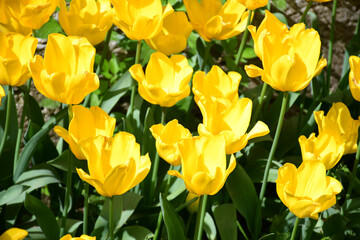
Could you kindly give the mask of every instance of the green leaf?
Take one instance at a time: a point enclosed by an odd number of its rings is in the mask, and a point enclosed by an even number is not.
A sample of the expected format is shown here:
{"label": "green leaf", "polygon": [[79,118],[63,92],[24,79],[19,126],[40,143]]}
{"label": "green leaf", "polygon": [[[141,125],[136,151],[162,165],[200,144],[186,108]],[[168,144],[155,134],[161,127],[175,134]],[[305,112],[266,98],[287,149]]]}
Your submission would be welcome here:
{"label": "green leaf", "polygon": [[174,207],[167,201],[166,197],[163,196],[163,194],[160,194],[160,201],[161,209],[163,216],[164,221],[167,231],[169,240],[170,239],[175,239],[179,240],[186,239],[185,236],[184,230],[178,215],[175,211]]}
{"label": "green leaf", "polygon": [[56,124],[57,122],[67,115],[67,108],[61,111],[47,121],[43,126],[40,131],[35,134],[25,146],[19,158],[17,164],[16,162],[14,170],[15,168],[13,179],[15,183],[19,177],[26,169],[30,160],[36,149],[37,144],[41,141]]}
{"label": "green leaf", "polygon": [[36,217],[36,220],[38,224],[47,238],[49,240],[58,240],[59,238],[59,228],[56,220],[55,217],[50,209],[40,200],[28,194],[27,194],[24,205],[26,209]]}
{"label": "green leaf", "polygon": [[[84,160],[79,160],[72,154],[70,150],[67,149],[60,155],[54,159],[47,162],[47,164],[51,164],[50,165],[63,171],[68,171],[68,167],[69,157],[72,157],[72,164],[73,162],[72,172],[76,172],[76,168],[86,169],[87,167],[87,162]],[[70,156],[68,155],[71,154]]]}
{"label": "green leaf", "polygon": [[237,210],[245,219],[247,223],[248,228],[252,234],[254,239],[260,234],[261,220],[260,203],[253,183],[241,165],[237,163],[237,166],[234,171],[230,174],[226,183],[226,187],[229,194]]}
{"label": "green leaf", "polygon": [[52,17],[50,17],[50,20],[46,23],[38,30],[36,30],[36,37],[44,39],[47,39],[49,34],[54,33],[58,33],[62,32],[62,28],[57,20],[56,20]]}
{"label": "green leaf", "polygon": [[217,233],[215,223],[213,219],[210,214],[206,212],[204,220],[204,230],[206,234],[208,239],[213,240],[217,239],[216,238]]}
{"label": "green leaf", "polygon": [[0,194],[0,206],[4,205],[13,200],[16,198],[18,198],[27,188],[26,186],[18,185],[14,185],[12,186],[6,190],[1,191]]}
{"label": "green leaf", "polygon": [[155,236],[154,235],[151,231],[144,227],[140,226],[130,226],[128,227],[124,227],[120,232],[118,235],[120,236],[120,239],[127,240],[149,239]]}
{"label": "green leaf", "polygon": [[272,2],[277,9],[279,9],[279,10],[284,12],[286,10],[287,6],[286,0],[273,0]]}
{"label": "green leaf", "polygon": [[100,106],[105,112],[109,113],[115,105],[116,105],[120,98],[124,96],[131,86],[132,80],[131,76],[129,72],[126,72],[115,84],[111,86],[109,90],[105,93],[101,103]]}
{"label": "green leaf", "polygon": [[236,211],[234,205],[229,203],[230,204],[225,204],[219,205],[214,207],[213,211],[215,219],[216,224],[218,228],[221,239],[233,240],[237,240],[237,229],[236,220],[237,222]]}

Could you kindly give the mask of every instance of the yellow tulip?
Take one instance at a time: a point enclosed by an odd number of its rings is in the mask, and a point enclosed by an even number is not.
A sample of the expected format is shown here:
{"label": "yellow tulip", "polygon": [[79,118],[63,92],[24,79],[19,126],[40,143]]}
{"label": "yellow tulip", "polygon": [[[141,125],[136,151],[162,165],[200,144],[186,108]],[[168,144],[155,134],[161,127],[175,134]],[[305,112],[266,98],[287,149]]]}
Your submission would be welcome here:
{"label": "yellow tulip", "polygon": [[4,85],[19,86],[23,85],[30,77],[30,73],[28,67],[28,63],[34,56],[35,51],[37,46],[37,39],[33,37],[29,36],[24,36],[18,33],[0,33],[0,84]]}
{"label": "yellow tulip", "polygon": [[247,98],[238,99],[235,103],[227,105],[226,108],[219,102],[210,98],[205,101],[198,101],[197,103],[203,116],[203,123],[198,125],[198,133],[203,136],[221,135],[225,138],[226,146],[226,154],[236,153],[245,147],[249,139],[263,136],[269,133],[269,130],[267,125],[261,121],[258,121],[249,133],[246,133],[248,127],[250,123],[252,108],[252,101]]}
{"label": "yellow tulip", "polygon": [[126,132],[120,132],[112,138],[108,138],[104,136],[97,136],[94,138],[88,138],[80,142],[80,144],[82,151],[86,157],[90,175],[81,169],[76,169],[78,174],[82,180],[87,182],[96,188],[99,194],[107,197],[111,197],[115,195],[121,195],[137,185],[146,177],[150,169],[151,163],[148,154],[144,156],[140,156],[140,145],[136,141],[135,137],[131,134]]}
{"label": "yellow tulip", "polygon": [[69,234],[68,234],[64,236],[59,240],[96,240],[96,237],[92,237],[87,235],[82,235],[79,237],[74,237],[74,238]]}
{"label": "yellow tulip", "polygon": [[188,191],[197,195],[214,195],[222,188],[229,174],[233,171],[236,166],[235,156],[231,155],[229,164],[226,170],[226,166],[225,139],[221,136],[217,136],[209,137],[200,136],[187,139],[184,139],[177,145],[180,153],[182,165],[182,174],[174,170],[167,171],[169,175],[175,176],[183,179],[188,190]]}
{"label": "yellow tulip", "polygon": [[319,134],[326,131],[335,136],[339,134],[343,142],[345,142],[345,148],[344,155],[354,153],[358,150],[357,149],[358,129],[360,125],[360,120],[356,120],[352,119],[351,115],[348,109],[345,104],[340,102],[332,104],[333,105],[325,117],[324,111],[314,111],[314,117],[316,122],[318,126]]}
{"label": "yellow tulip", "polygon": [[5,96],[5,92],[2,86],[0,84],[0,107],[1,105],[1,98]]}
{"label": "yellow tulip", "polygon": [[181,161],[179,153],[176,146],[178,142],[185,138],[191,138],[192,136],[189,130],[184,127],[180,124],[179,124],[177,119],[175,119],[169,122],[168,122],[166,126],[159,124],[153,125],[150,129],[153,136],[156,140],[156,148],[159,156],[170,164],[176,166],[180,165]]}
{"label": "yellow tulip", "polygon": [[74,36],[66,37],[63,35],[54,33],[49,35],[44,58],[37,55],[34,60],[30,62],[29,66],[31,74],[33,78],[36,89],[47,97],[53,100],[68,104],[78,104],[83,100],[85,96],[94,91],[99,87],[99,80],[97,76],[93,71],[93,68],[95,56],[95,49],[85,38],[73,37]]}
{"label": "yellow tulip", "polygon": [[50,17],[54,12],[58,5],[58,0],[8,0],[7,2],[9,11],[11,16],[19,21],[22,26],[32,29],[41,29],[42,25],[49,21]]}
{"label": "yellow tulip", "polygon": [[186,97],[190,94],[190,88],[188,84],[191,78],[193,70],[191,66],[189,66],[188,61],[184,55],[174,55],[169,58],[161,52],[157,52],[152,54],[146,68],[145,74],[140,64],[133,65],[129,70],[132,77],[139,83],[138,90],[140,95],[147,101],[153,104],[157,104],[163,107],[170,107],[176,104],[180,100]]}
{"label": "yellow tulip", "polygon": [[249,24],[248,29],[252,36],[254,43],[254,50],[257,56],[261,59],[262,59],[263,49],[263,40],[264,36],[267,36],[272,38],[272,42],[278,41],[282,41],[283,35],[285,34],[289,34],[289,31],[286,25],[279,21],[272,13],[267,10],[265,10],[265,17],[258,28],[255,27],[257,26],[250,25]]}
{"label": "yellow tulip", "polygon": [[336,194],[340,193],[342,189],[342,186],[340,182],[332,177],[326,176],[326,169],[323,163],[319,161],[304,161],[298,169],[292,163],[287,163],[278,170],[278,178],[276,181],[276,187],[277,193],[282,202],[286,205],[293,214],[300,218],[309,217],[313,219],[318,219],[318,213],[327,209],[336,204]]}
{"label": "yellow tulip", "polygon": [[59,126],[55,126],[54,131],[61,137],[69,144],[71,150],[78,159],[86,159],[85,155],[82,152],[79,145],[79,142],[87,138],[91,137],[95,137],[101,135],[107,137],[112,137],[113,135],[116,122],[116,119],[112,117],[109,117],[107,113],[98,107],[92,107],[88,109],[80,105],[76,105],[72,107],[72,113],[73,117],[69,124],[69,131]]}
{"label": "yellow tulip", "polygon": [[96,45],[102,42],[105,38],[107,33],[111,27],[113,23],[114,12],[111,7],[109,0],[74,0],[70,2],[69,11],[67,8],[65,0],[60,0],[59,22],[67,35],[69,36],[71,35],[75,36],[86,37],[92,45]]}
{"label": "yellow tulip", "polygon": [[349,86],[353,97],[358,101],[360,101],[360,58],[356,56],[351,56],[349,59],[350,66],[349,81]]}
{"label": "yellow tulip", "polygon": [[[199,197],[198,199],[189,205],[187,207],[188,211],[192,214],[196,213],[198,211],[199,199],[200,201]],[[189,192],[186,198],[185,202],[187,202],[191,200],[196,197],[198,197],[197,195],[190,192]]]}
{"label": "yellow tulip", "polygon": [[5,18],[7,18],[7,21],[5,22],[0,22],[0,32],[7,33],[14,32],[19,33],[25,36],[33,34],[32,33],[32,29],[24,26],[20,24],[20,23],[17,19],[12,17],[12,16],[9,15]]}
{"label": "yellow tulip", "polygon": [[11,228],[7,230],[0,236],[0,240],[21,240],[25,238],[28,234],[29,233],[25,230],[18,228]]}
{"label": "yellow tulip", "polygon": [[278,37],[274,37],[274,34],[279,34],[267,31],[268,35],[263,31],[264,35],[258,38],[258,54],[262,52],[262,57],[263,69],[260,68],[254,65],[247,65],[245,69],[248,75],[253,78],[261,75],[263,81],[270,85],[274,90],[295,92],[302,90],[308,85],[312,78],[318,75],[326,65],[326,60],[323,58],[319,59],[321,47],[320,36],[314,29],[305,29],[305,24],[301,23],[299,24],[295,24],[287,33],[283,33],[280,38]]}
{"label": "yellow tulip", "polygon": [[161,4],[161,0],[124,0],[120,1],[116,0],[110,0],[115,10],[115,17],[114,21],[115,25],[119,27],[126,35],[129,39],[138,40],[149,39],[154,37],[161,31],[163,24],[163,19],[169,14],[174,11],[169,3],[164,9]]}
{"label": "yellow tulip", "polygon": [[162,30],[155,37],[146,40],[147,43],[153,50],[161,52],[169,56],[169,55],[178,53],[182,51],[186,48],[188,38],[193,29],[185,13],[186,12],[173,12],[164,18]]}
{"label": "yellow tulip", "polygon": [[254,10],[258,8],[260,8],[266,6],[268,4],[268,0],[238,0],[239,2],[245,6],[246,6],[247,9]]}
{"label": "yellow tulip", "polygon": [[325,166],[327,170],[332,168],[336,165],[343,155],[345,148],[345,144],[342,140],[339,134],[337,136],[330,132],[322,131],[316,138],[314,133],[311,134],[308,139],[304,135],[299,137],[300,148],[301,146],[302,157],[304,161],[321,161]]}
{"label": "yellow tulip", "polygon": [[227,74],[222,70],[219,66],[213,65],[210,71],[206,74],[202,71],[198,71],[194,74],[193,81],[193,86],[192,90],[194,95],[195,102],[205,99],[210,98],[214,98],[226,108],[225,106],[236,102],[239,97],[238,92],[239,84],[241,80],[241,76],[239,73],[231,71]]}
{"label": "yellow tulip", "polygon": [[205,41],[210,41],[214,39],[222,40],[230,38],[239,34],[245,30],[248,16],[248,11],[246,11],[246,7],[238,2],[238,0],[228,0],[223,6],[221,0],[201,0],[201,3],[197,0],[184,0],[184,4],[193,27]]}

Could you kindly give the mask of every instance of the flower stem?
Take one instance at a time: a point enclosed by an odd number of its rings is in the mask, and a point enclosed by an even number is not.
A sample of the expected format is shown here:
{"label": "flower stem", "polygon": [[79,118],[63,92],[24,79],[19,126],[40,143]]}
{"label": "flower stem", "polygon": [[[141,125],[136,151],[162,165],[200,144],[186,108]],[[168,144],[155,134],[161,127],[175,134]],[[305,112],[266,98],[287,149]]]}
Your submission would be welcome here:
{"label": "flower stem", "polygon": [[[360,135],[358,131],[357,149],[357,150],[353,167],[351,175],[351,177],[348,189],[346,195],[344,205],[349,200],[352,190],[356,177],[358,165],[359,165],[360,153]],[[359,129],[360,131],[360,128]]]}
{"label": "flower stem", "polygon": [[206,42],[206,46],[204,56],[201,67],[200,68],[201,71],[205,71],[206,64],[208,60],[210,53],[210,52],[212,45],[212,41],[208,42]]}
{"label": "flower stem", "polygon": [[194,240],[201,240],[202,236],[204,220],[206,209],[208,195],[201,195],[200,197],[198,209],[197,216],[195,231]]}
{"label": "flower stem", "polygon": [[325,89],[326,93],[325,96],[327,96],[329,94],[330,90],[330,84],[332,69],[332,64],[333,48],[334,36],[335,30],[336,16],[337,0],[334,0],[333,2],[332,17],[331,28],[329,44],[328,51],[328,62],[327,66],[326,83]]}
{"label": "flower stem", "polygon": [[249,32],[247,28],[251,23],[252,21],[252,16],[253,10],[249,10],[248,15],[247,21],[244,33],[240,44],[239,49],[236,56],[235,63],[237,66],[241,60],[243,52],[244,52],[245,46],[248,36]]}
{"label": "flower stem", "polygon": [[307,5],[305,11],[304,11],[302,16],[299,22],[299,23],[303,23],[304,22],[308,12],[312,6],[313,2],[314,1],[310,0]]}
{"label": "flower stem", "polygon": [[83,234],[87,234],[88,228],[88,208],[89,192],[89,184],[86,182],[84,182],[85,195],[84,198],[84,205],[83,222]]}
{"label": "flower stem", "polygon": [[[134,107],[135,103],[136,85],[136,81],[133,80],[135,79],[132,79],[131,90],[130,104],[129,109],[129,116],[133,116]],[[140,62],[141,44],[141,40],[139,40],[137,44],[136,54],[135,59],[135,64],[139,64]]]}
{"label": "flower stem", "polygon": [[[153,170],[151,178],[150,195],[150,202],[152,202],[154,198],[156,186],[157,180],[157,175],[159,166],[159,162],[160,158],[157,151],[156,152],[156,153],[153,165]],[[166,108],[162,108],[161,124],[163,124],[164,126],[166,119]]]}
{"label": "flower stem", "polygon": [[0,158],[1,156],[6,142],[9,129],[10,123],[11,114],[12,107],[11,107],[13,103],[12,104],[13,96],[13,90],[12,86],[9,85],[8,88],[7,105],[6,118],[5,122],[5,126],[1,142],[0,147]]}
{"label": "flower stem", "polygon": [[292,233],[291,238],[290,240],[295,240],[295,238],[297,230],[299,223],[300,218],[298,216],[295,221]]}
{"label": "flower stem", "polygon": [[114,240],[114,225],[113,208],[113,197],[109,197],[109,230],[110,240]]}
{"label": "flower stem", "polygon": [[255,110],[254,115],[252,119],[252,123],[253,121],[254,125],[257,120],[260,110],[262,107],[264,98],[268,84],[264,82],[263,84],[261,93],[260,98]]}
{"label": "flower stem", "polygon": [[282,126],[288,100],[289,96],[289,92],[283,92],[283,97],[281,109],[280,113],[277,127],[273,142],[267,162],[265,170],[259,198],[261,203],[263,202],[264,197],[266,189],[269,173],[273,157],[274,157],[277,146],[279,139]]}

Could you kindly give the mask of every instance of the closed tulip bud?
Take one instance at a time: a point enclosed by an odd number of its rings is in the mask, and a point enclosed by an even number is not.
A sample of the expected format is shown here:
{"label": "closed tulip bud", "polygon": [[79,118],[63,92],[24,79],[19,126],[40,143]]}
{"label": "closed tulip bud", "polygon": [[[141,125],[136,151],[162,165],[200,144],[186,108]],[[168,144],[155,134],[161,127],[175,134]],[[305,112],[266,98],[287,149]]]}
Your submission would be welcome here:
{"label": "closed tulip bud", "polygon": [[201,3],[197,0],[184,0],[184,4],[193,27],[200,35],[205,41],[210,41],[214,39],[222,40],[230,38],[239,34],[245,30],[248,14],[246,7],[238,2],[238,0],[228,0],[223,6],[221,0],[201,0]]}
{"label": "closed tulip bud", "polygon": [[114,21],[115,25],[119,27],[126,35],[129,39],[138,40],[149,39],[154,37],[161,31],[163,24],[163,19],[173,11],[173,9],[169,3],[164,9],[161,4],[161,0],[146,0],[142,1],[136,0],[124,0],[120,1],[116,0],[110,0],[115,10],[115,17]]}
{"label": "closed tulip bud", "polygon": [[35,51],[37,46],[37,39],[33,37],[29,36],[24,36],[20,34],[16,33],[0,33],[0,84],[4,85],[19,86],[23,85],[30,77],[30,73],[28,67],[28,63],[34,56]]}
{"label": "closed tulip bud", "polygon": [[9,9],[8,7],[10,13],[13,18],[17,19],[22,26],[32,29],[41,29],[42,25],[49,21],[50,17],[54,12],[58,5],[58,0],[42,0],[38,1],[20,0],[14,1],[8,1]]}
{"label": "closed tulip bud", "polygon": [[349,86],[353,97],[358,101],[360,101],[360,58],[356,56],[351,56],[349,59],[350,66],[349,81]]}
{"label": "closed tulip bud", "polygon": [[105,38],[107,33],[111,27],[113,23],[113,19],[114,13],[109,0],[74,0],[70,2],[69,11],[67,8],[65,0],[61,0],[60,3],[59,21],[66,34],[69,36],[71,35],[76,36],[83,37],[87,38],[92,45],[96,45],[102,42]]}
{"label": "closed tulip bud", "polygon": [[188,61],[184,55],[174,55],[169,58],[161,52],[157,52],[152,54],[146,68],[145,74],[140,64],[133,65],[129,70],[131,75],[138,83],[138,89],[139,93],[144,99],[150,103],[159,105],[163,107],[170,107],[176,104],[180,100],[186,97],[190,94],[190,88],[188,84],[191,78],[193,70],[191,66],[189,66]]}
{"label": "closed tulip bud", "polygon": [[85,155],[82,152],[80,147],[79,142],[87,138],[99,136],[99,135],[111,138],[113,135],[116,122],[116,119],[112,117],[109,117],[107,113],[98,107],[92,107],[88,109],[80,105],[76,105],[72,107],[72,113],[73,117],[69,124],[69,131],[59,126],[55,126],[54,131],[61,137],[69,144],[71,150],[78,159],[86,159]]}
{"label": "closed tulip bud", "polygon": [[85,96],[94,91],[99,87],[99,80],[97,76],[93,71],[93,68],[95,56],[95,49],[85,38],[73,37],[74,36],[66,37],[63,35],[54,33],[49,35],[44,58],[37,55],[34,60],[30,62],[29,66],[31,74],[33,78],[36,89],[47,97],[53,100],[68,104],[78,104],[83,100]]}
{"label": "closed tulip bud", "polygon": [[168,56],[174,54],[181,52],[186,48],[188,38],[193,29],[185,13],[183,12],[173,12],[169,14],[169,15],[165,17],[163,22],[163,26],[160,32],[155,37],[146,40],[147,43],[153,50],[161,52]]}
{"label": "closed tulip bud", "polygon": [[92,185],[98,192],[100,194],[107,197],[111,197],[115,195],[121,195],[137,185],[146,177],[150,169],[151,163],[148,154],[144,156],[140,156],[140,145],[136,141],[135,137],[131,134],[126,132],[120,132],[112,138],[108,138],[104,136],[98,136],[94,138],[88,138],[80,142],[82,150],[87,159],[89,174],[80,169],[76,169],[81,179]]}
{"label": "closed tulip bud", "polygon": [[0,107],[1,105],[1,98],[5,96],[5,92],[2,86],[0,84]]}
{"label": "closed tulip bud", "polygon": [[87,235],[82,235],[79,237],[74,237],[74,238],[69,234],[68,234],[64,236],[59,240],[96,240],[96,237],[92,237]]}
{"label": "closed tulip bud", "polygon": [[210,71],[206,74],[202,71],[198,71],[194,74],[193,81],[193,86],[192,90],[194,94],[195,103],[203,99],[215,98],[217,102],[221,103],[221,105],[224,105],[224,109],[228,105],[236,102],[239,97],[238,92],[239,84],[241,79],[241,75],[239,73],[231,71],[227,74],[222,70],[219,66],[213,65]]}
{"label": "closed tulip bud", "polygon": [[198,124],[198,133],[203,136],[221,135],[224,137],[226,144],[226,154],[236,153],[245,147],[249,139],[266,135],[269,131],[268,127],[265,123],[258,121],[250,132],[246,133],[248,127],[250,123],[252,108],[252,101],[247,98],[238,99],[235,103],[227,105],[226,108],[219,102],[211,98],[204,101],[198,101],[197,103],[203,116],[203,124]]}
{"label": "closed tulip bud", "polygon": [[280,199],[289,209],[293,214],[300,218],[304,218],[308,217],[314,219],[318,219],[318,213],[328,209],[336,203],[336,194],[340,193],[342,189],[342,186],[340,182],[332,177],[326,176],[326,169],[323,163],[319,161],[304,161],[298,169],[292,163],[287,163],[278,170],[278,177],[276,181],[276,187],[277,193]]}
{"label": "closed tulip bud", "polygon": [[185,202],[189,202],[191,200],[196,197],[198,197],[198,199],[189,205],[187,207],[188,211],[192,214],[196,213],[198,210],[199,201],[199,197],[197,195],[190,192],[189,192],[186,198]]}
{"label": "closed tulip bud", "polygon": [[305,29],[305,24],[301,23],[299,24],[295,24],[288,32],[281,35],[281,38],[277,37],[274,37],[274,33],[269,32],[263,36],[258,38],[258,53],[260,53],[262,48],[262,57],[263,69],[253,65],[247,65],[245,68],[247,74],[251,77],[261,76],[263,81],[270,85],[274,90],[296,92],[305,88],[313,78],[319,74],[326,65],[326,60],[323,58],[319,60],[321,46],[320,37],[317,31],[313,29]]}
{"label": "closed tulip bud", "polygon": [[345,144],[344,156],[346,154],[356,153],[357,149],[358,129],[360,125],[360,120],[354,120],[345,104],[339,102],[333,104],[326,116],[324,115],[324,111],[314,111],[314,117],[318,127],[319,134],[323,132],[328,132],[334,135],[334,136],[339,135],[342,140]]}
{"label": "closed tulip bud", "polygon": [[325,166],[327,170],[333,168],[339,161],[343,155],[345,148],[345,144],[341,139],[340,135],[337,136],[330,132],[322,131],[316,138],[314,132],[307,138],[304,136],[300,136],[299,139],[302,155],[302,159],[305,161],[318,161],[322,162]]}
{"label": "closed tulip bud", "polygon": [[177,119],[176,119],[168,122],[166,126],[159,124],[153,125],[150,129],[153,136],[156,140],[156,148],[159,156],[170,164],[176,166],[180,165],[181,161],[179,153],[176,144],[185,138],[191,138],[192,136],[189,130],[184,127],[180,124],[179,124]]}
{"label": "closed tulip bud", "polygon": [[169,175],[175,176],[183,179],[188,190],[188,191],[197,195],[214,195],[222,188],[229,174],[233,171],[236,166],[235,156],[231,155],[228,167],[227,169],[226,166],[225,139],[221,136],[203,137],[192,137],[194,138],[185,139],[178,143],[178,148],[180,153],[182,165],[182,174],[174,170],[167,171]]}
{"label": "closed tulip bud", "polygon": [[18,228],[11,228],[7,230],[0,236],[0,240],[21,240],[25,238],[28,234],[29,233],[25,230]]}
{"label": "closed tulip bud", "polygon": [[254,10],[258,8],[260,8],[266,6],[268,4],[268,0],[238,0],[239,2],[245,6],[246,6],[247,9]]}

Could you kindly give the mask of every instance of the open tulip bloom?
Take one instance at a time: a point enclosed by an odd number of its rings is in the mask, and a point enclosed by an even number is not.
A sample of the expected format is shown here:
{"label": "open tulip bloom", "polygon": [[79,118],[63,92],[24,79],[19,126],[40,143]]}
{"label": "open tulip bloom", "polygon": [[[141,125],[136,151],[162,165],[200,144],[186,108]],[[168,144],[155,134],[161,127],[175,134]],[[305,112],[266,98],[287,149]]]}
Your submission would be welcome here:
{"label": "open tulip bloom", "polygon": [[247,9],[254,10],[258,8],[260,8],[266,6],[268,4],[268,0],[238,0],[239,2],[245,6],[246,6]]}
{"label": "open tulip bloom", "polygon": [[355,100],[360,101],[360,57],[355,56],[351,56],[349,59],[350,68],[349,79],[349,85],[351,93]]}
{"label": "open tulip bloom", "polygon": [[7,230],[0,236],[0,240],[21,240],[25,238],[28,234],[28,232],[26,230],[18,228],[11,228]]}

